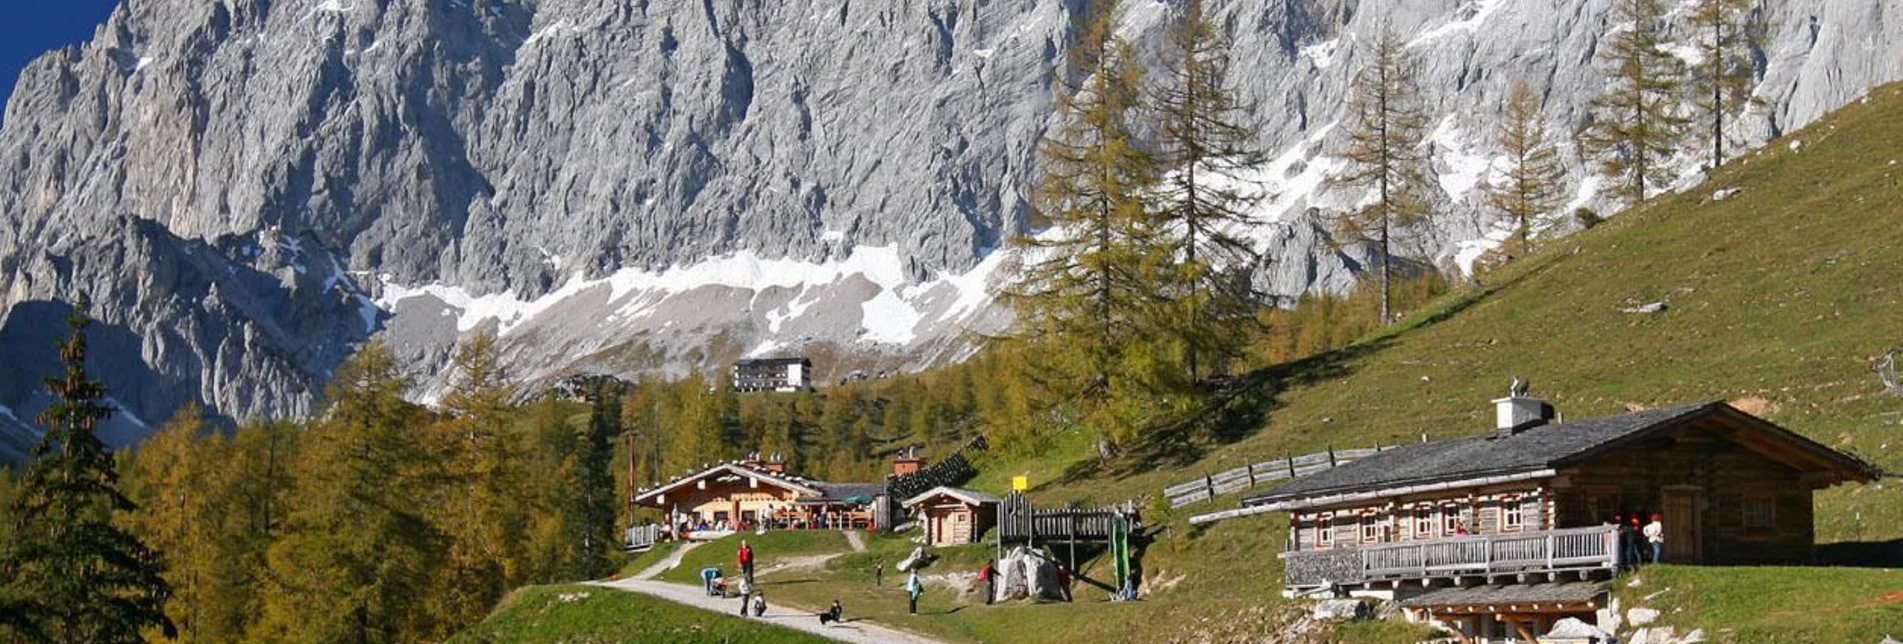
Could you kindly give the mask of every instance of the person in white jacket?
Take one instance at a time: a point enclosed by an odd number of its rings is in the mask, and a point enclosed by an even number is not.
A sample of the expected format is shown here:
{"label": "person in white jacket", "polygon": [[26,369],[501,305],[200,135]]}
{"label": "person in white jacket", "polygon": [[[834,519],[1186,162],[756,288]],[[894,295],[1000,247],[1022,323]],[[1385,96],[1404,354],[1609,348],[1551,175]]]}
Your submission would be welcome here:
{"label": "person in white jacket", "polygon": [[1652,563],[1662,563],[1663,549],[1665,539],[1663,531],[1662,515],[1654,513],[1651,517],[1651,521],[1643,527],[1643,535],[1650,547]]}

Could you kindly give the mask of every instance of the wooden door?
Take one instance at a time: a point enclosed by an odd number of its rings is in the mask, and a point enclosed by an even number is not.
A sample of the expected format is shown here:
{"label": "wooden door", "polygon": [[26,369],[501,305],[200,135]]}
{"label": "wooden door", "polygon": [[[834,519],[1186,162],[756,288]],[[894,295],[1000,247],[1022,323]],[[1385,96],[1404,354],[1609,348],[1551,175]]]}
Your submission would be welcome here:
{"label": "wooden door", "polygon": [[1700,508],[1701,490],[1670,489],[1662,491],[1661,499],[1665,542],[1665,558],[1668,563],[1696,563],[1702,561],[1702,537]]}

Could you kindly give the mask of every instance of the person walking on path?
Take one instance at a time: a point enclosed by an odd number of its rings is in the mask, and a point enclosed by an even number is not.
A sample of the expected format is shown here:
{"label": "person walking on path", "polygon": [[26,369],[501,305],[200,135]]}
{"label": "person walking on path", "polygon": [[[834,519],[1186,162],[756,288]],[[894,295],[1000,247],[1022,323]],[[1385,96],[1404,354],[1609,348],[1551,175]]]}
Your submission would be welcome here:
{"label": "person walking on path", "polygon": [[707,595],[711,596],[716,594],[715,585],[715,581],[719,576],[719,569],[713,566],[703,567],[700,573],[703,583],[703,589]]}
{"label": "person walking on path", "polygon": [[1664,542],[1665,538],[1662,523],[1662,515],[1656,513],[1651,516],[1651,522],[1643,527],[1644,538],[1649,544],[1651,552],[1651,562],[1656,564],[1662,562]]}
{"label": "person walking on path", "polygon": [[905,586],[909,599],[909,614],[916,615],[918,603],[923,591],[923,586],[915,569],[909,573]]}
{"label": "person walking on path", "polygon": [[754,554],[752,549],[746,540],[742,540],[738,552],[738,563],[744,577],[750,582],[754,576]]}
{"label": "person walking on path", "polygon": [[993,561],[989,560],[979,572],[979,579],[984,583],[985,591],[985,604],[989,605],[993,604],[995,593],[995,578],[997,573],[995,569]]}
{"label": "person walking on path", "polygon": [[825,612],[819,615],[820,624],[823,626],[829,623],[843,623],[843,607],[838,599],[834,599],[829,609]]}
{"label": "person walking on path", "polygon": [[751,601],[754,596],[754,589],[751,580],[743,576],[738,583],[740,598],[740,615],[744,617],[747,613]]}
{"label": "person walking on path", "polygon": [[883,583],[883,573],[884,563],[882,558],[876,561],[875,566],[875,587],[882,587]]}

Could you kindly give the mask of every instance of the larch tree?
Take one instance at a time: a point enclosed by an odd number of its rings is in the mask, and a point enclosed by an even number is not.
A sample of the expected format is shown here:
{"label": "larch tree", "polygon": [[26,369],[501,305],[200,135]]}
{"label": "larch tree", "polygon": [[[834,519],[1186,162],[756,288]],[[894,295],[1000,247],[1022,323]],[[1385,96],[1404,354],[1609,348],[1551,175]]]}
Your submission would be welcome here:
{"label": "larch tree", "polygon": [[10,513],[17,524],[7,543],[0,545],[0,601],[10,614],[0,622],[17,641],[117,643],[142,641],[149,634],[173,637],[177,631],[163,607],[173,591],[164,577],[164,556],[114,519],[137,508],[122,491],[114,458],[94,431],[115,412],[103,402],[107,389],[86,372],[88,303],[83,297],[68,318],[71,335],[59,347],[64,374],[44,381],[53,402],[37,420],[47,430],[33,449],[34,459],[20,481]]}
{"label": "larch tree", "polygon": [[1579,137],[1585,149],[1601,160],[1600,174],[1617,183],[1616,194],[1635,204],[1643,202],[1661,186],[1669,184],[1675,177],[1666,162],[1676,153],[1687,119],[1682,115],[1679,96],[1683,75],[1683,61],[1662,49],[1665,10],[1662,0],[1616,0],[1614,8],[1615,31],[1608,46],[1601,49],[1602,56],[1611,66],[1604,92],[1593,101],[1593,121]]}
{"label": "larch tree", "polygon": [[1429,214],[1420,196],[1426,181],[1429,157],[1425,143],[1428,121],[1416,79],[1419,68],[1394,30],[1385,26],[1372,45],[1367,63],[1354,76],[1348,108],[1352,126],[1348,148],[1341,156],[1349,162],[1345,170],[1331,178],[1334,183],[1371,190],[1377,198],[1371,205],[1343,215],[1341,229],[1353,238],[1376,245],[1379,264],[1380,320],[1384,325],[1393,321],[1391,302],[1393,238],[1397,230],[1423,222]]}
{"label": "larch tree", "polygon": [[431,450],[440,466],[441,485],[435,486],[432,519],[451,538],[439,591],[430,595],[433,608],[445,628],[456,628],[482,619],[508,589],[523,581],[522,535],[527,519],[516,504],[507,503],[518,487],[512,470],[523,453],[516,434],[507,427],[515,388],[502,365],[493,334],[483,330],[461,345],[451,359],[454,379],[441,402],[445,418],[432,426]]}
{"label": "larch tree", "polygon": [[1760,102],[1753,94],[1753,85],[1760,71],[1755,51],[1763,44],[1766,34],[1765,25],[1754,8],[1755,0],[1698,0],[1688,16],[1700,56],[1692,66],[1689,88],[1700,119],[1707,125],[1711,153],[1710,168],[1715,169],[1724,163],[1728,118]]}
{"label": "larch tree", "polygon": [[1140,273],[1147,265],[1147,197],[1155,183],[1154,158],[1139,144],[1131,122],[1141,100],[1141,71],[1130,45],[1114,35],[1115,2],[1094,4],[1087,27],[1070,53],[1070,75],[1083,79],[1075,85],[1062,81],[1056,125],[1038,146],[1045,174],[1035,193],[1039,213],[1048,227],[1044,234],[1019,238],[1031,262],[1021,283],[1009,294],[1026,337],[1045,351],[1043,384],[1054,389],[1052,397],[1076,405],[1098,434],[1100,455],[1109,456],[1116,441],[1133,433],[1136,424],[1123,396],[1136,383],[1126,382],[1126,358],[1138,339],[1138,307],[1151,298],[1153,284]]}
{"label": "larch tree", "polygon": [[132,458],[137,476],[128,476],[127,494],[139,508],[129,515],[128,525],[168,556],[165,577],[173,591],[165,610],[176,626],[178,642],[227,641],[241,638],[243,618],[236,619],[224,604],[230,595],[248,592],[244,581],[252,576],[234,566],[235,536],[230,533],[243,523],[230,513],[239,507],[230,498],[229,464],[232,454],[228,443],[219,432],[206,435],[202,408],[190,402],[138,446]]}
{"label": "larch tree", "polygon": [[1199,382],[1207,370],[1218,372],[1243,352],[1255,322],[1254,305],[1259,300],[1249,281],[1232,278],[1235,272],[1252,270],[1260,256],[1242,232],[1257,223],[1250,210],[1257,198],[1243,189],[1240,174],[1263,162],[1247,112],[1230,80],[1230,42],[1206,16],[1203,0],[1188,0],[1167,54],[1169,77],[1153,91],[1152,105],[1161,124],[1157,160],[1166,173],[1156,191],[1155,219],[1168,268],[1157,308],[1165,313],[1155,331],[1177,340],[1189,382]]}
{"label": "larch tree", "polygon": [[1496,142],[1506,154],[1507,166],[1497,179],[1486,184],[1487,203],[1512,220],[1517,248],[1508,255],[1530,251],[1530,231],[1539,219],[1552,213],[1563,204],[1565,170],[1556,148],[1549,139],[1549,134],[1541,115],[1541,100],[1525,82],[1515,84],[1505,107],[1505,115]]}
{"label": "larch tree", "polygon": [[327,391],[329,404],[323,418],[305,429],[297,474],[295,502],[287,517],[288,530],[268,551],[268,588],[257,639],[284,642],[406,642],[424,640],[439,632],[437,620],[425,603],[432,591],[433,572],[441,568],[446,537],[426,519],[427,496],[418,493],[435,476],[422,437],[422,410],[402,398],[409,385],[386,346],[374,340],[340,366]]}

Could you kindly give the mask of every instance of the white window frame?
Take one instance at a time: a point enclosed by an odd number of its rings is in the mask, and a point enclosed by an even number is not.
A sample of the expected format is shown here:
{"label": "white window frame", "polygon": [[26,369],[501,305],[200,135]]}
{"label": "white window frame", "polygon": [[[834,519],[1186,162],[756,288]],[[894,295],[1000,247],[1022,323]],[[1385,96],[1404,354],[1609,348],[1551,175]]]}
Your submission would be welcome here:
{"label": "white window frame", "polygon": [[1502,532],[1514,531],[1521,531],[1524,527],[1524,518],[1522,510],[1522,498],[1506,498],[1500,502],[1501,511],[1500,528]]}
{"label": "white window frame", "polygon": [[1316,542],[1318,547],[1330,547],[1333,543],[1333,525],[1332,516],[1328,514],[1318,514],[1315,523],[1317,533]]}
{"label": "white window frame", "polygon": [[1411,514],[1413,535],[1415,539],[1431,538],[1435,536],[1434,526],[1435,522],[1435,509],[1431,506],[1418,506],[1413,508]]}

